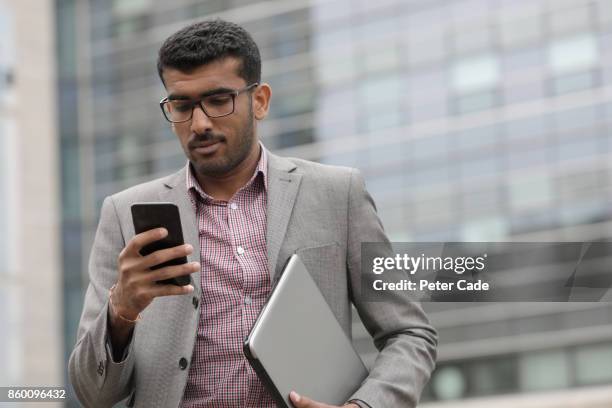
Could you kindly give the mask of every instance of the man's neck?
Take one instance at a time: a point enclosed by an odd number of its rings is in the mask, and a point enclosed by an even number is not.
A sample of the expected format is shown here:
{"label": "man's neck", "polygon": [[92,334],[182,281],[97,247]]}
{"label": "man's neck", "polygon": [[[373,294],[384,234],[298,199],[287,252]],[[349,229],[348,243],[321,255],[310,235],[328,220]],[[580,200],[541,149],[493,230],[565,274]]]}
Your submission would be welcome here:
{"label": "man's neck", "polygon": [[237,167],[227,174],[220,176],[211,176],[194,173],[200,186],[205,193],[217,200],[224,201],[229,201],[237,191],[245,185],[251,178],[257,167],[260,157],[262,153],[260,144],[257,141],[249,154]]}

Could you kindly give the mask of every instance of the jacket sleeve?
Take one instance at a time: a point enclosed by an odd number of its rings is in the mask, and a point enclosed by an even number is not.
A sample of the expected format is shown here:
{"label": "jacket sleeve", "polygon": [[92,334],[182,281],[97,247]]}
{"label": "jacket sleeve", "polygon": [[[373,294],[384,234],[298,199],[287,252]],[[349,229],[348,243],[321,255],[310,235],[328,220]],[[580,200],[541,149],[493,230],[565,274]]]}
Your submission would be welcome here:
{"label": "jacket sleeve", "polygon": [[70,380],[81,403],[86,407],[110,407],[129,395],[132,387],[132,376],[134,369],[134,354],[131,349],[133,340],[129,345],[123,360],[119,362],[113,361],[108,339],[108,303],[109,289],[117,280],[117,262],[118,256],[124,245],[124,240],[112,197],[107,197],[103,203],[100,220],[93,245],[89,263],[89,281],[77,335],[77,342],[71,354],[68,367]]}
{"label": "jacket sleeve", "polygon": [[[351,174],[348,211],[348,245],[347,264],[353,302],[367,330],[373,338],[375,346],[380,350],[368,377],[361,386],[349,399],[360,400],[375,408],[398,407],[416,407],[422,390],[427,383],[435,366],[437,339],[437,333],[429,323],[427,318],[419,303],[410,298],[408,291],[392,291],[376,292],[376,298],[366,296],[365,284],[371,287],[375,275],[361,270],[361,242],[370,242],[389,243],[377,214],[374,202],[366,190],[363,178],[357,170],[353,170]],[[390,256],[390,252],[379,255]]]}

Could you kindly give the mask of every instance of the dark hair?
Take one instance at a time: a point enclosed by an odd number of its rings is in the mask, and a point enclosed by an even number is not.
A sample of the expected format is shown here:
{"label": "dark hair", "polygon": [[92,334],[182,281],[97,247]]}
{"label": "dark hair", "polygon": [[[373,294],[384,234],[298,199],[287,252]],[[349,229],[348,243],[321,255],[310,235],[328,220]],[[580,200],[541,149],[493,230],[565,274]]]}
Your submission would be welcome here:
{"label": "dark hair", "polygon": [[251,35],[243,28],[237,24],[218,19],[192,24],[178,31],[166,39],[159,50],[157,64],[158,73],[163,83],[164,82],[162,74],[165,68],[173,68],[183,72],[189,72],[201,66],[228,56],[240,59],[241,63],[238,73],[248,84],[261,81],[261,60],[259,50]]}

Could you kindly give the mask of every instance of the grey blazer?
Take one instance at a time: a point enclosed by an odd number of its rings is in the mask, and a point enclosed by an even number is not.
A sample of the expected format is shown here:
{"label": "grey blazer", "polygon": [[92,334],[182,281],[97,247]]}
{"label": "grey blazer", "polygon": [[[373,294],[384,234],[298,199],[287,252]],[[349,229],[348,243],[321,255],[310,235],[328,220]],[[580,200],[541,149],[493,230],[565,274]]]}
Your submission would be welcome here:
{"label": "grey blazer", "polygon": [[[362,176],[356,169],[331,166],[268,154],[267,245],[269,269],[272,281],[291,254],[298,253],[320,288],[347,335],[351,335],[351,301],[380,352],[368,377],[351,398],[360,399],[374,408],[415,406],[435,364],[437,337],[420,306],[400,293],[386,293],[385,301],[367,302],[361,294],[360,250],[362,242],[387,242],[372,199],[366,190]],[[185,241],[199,249],[198,234],[195,213],[187,196],[185,168],[173,175],[136,186],[108,197],[104,201],[89,263],[89,284],[86,294],[75,346],[69,361],[70,380],[79,399],[86,407],[108,407],[128,397],[128,405],[139,407],[177,407],[181,402],[189,370],[178,361],[191,358],[196,336],[199,314],[192,297],[200,297],[200,273],[194,273],[192,279],[195,289],[192,295],[157,298],[142,312],[143,319],[136,325],[127,353],[121,362],[114,362],[107,343],[108,290],[117,280],[117,258],[123,247],[134,235],[130,206],[136,202],[173,202],[179,207]],[[200,261],[197,249],[188,261]]]}

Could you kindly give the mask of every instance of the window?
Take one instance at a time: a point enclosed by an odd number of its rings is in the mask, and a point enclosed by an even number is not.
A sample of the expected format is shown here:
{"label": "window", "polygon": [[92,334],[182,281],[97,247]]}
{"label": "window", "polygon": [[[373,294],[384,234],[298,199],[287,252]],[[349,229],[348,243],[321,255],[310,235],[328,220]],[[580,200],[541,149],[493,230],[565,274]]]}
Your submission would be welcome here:
{"label": "window", "polygon": [[523,169],[536,166],[544,165],[550,161],[554,154],[554,150],[549,147],[544,147],[540,145],[538,145],[528,148],[521,146],[511,151],[507,151],[507,166],[508,170]]}
{"label": "window", "polygon": [[474,395],[486,395],[497,394],[510,391],[516,389],[516,359],[511,357],[500,357],[484,361],[476,361],[470,368],[470,383],[472,387],[472,391]]}
{"label": "window", "polygon": [[409,93],[405,101],[409,112],[411,121],[416,122],[426,121],[432,119],[446,116],[448,112],[448,92],[446,84],[447,82],[447,70],[434,67],[411,72],[407,79],[407,89]]}
{"label": "window", "polygon": [[463,180],[466,181],[472,178],[490,177],[496,175],[500,170],[500,162],[496,157],[484,156],[462,161],[459,166],[460,173]]}
{"label": "window", "polygon": [[384,77],[375,77],[369,78],[362,82],[360,89],[360,100],[368,107],[372,107],[381,106],[386,108],[388,107],[395,106],[399,103],[401,83],[400,78],[395,75]]}
{"label": "window", "polygon": [[[562,389],[584,385],[609,384],[612,380],[612,347],[608,342],[560,349],[537,351],[501,356],[492,356],[479,359],[458,361],[451,364],[440,364],[423,393],[423,400],[446,400],[480,396],[542,390]],[[536,324],[541,327],[541,320]]]}
{"label": "window", "polygon": [[453,146],[453,153],[457,154],[461,156],[466,156],[467,153],[494,147],[494,146],[498,144],[504,129],[496,124],[491,126],[486,126],[461,130],[454,135]]}
{"label": "window", "polygon": [[592,88],[596,83],[596,79],[592,71],[582,72],[558,77],[553,80],[552,87],[553,94],[558,95]]}
{"label": "window", "polygon": [[564,141],[558,145],[558,159],[561,161],[569,160],[581,157],[592,157],[598,155],[601,145],[599,138],[586,137],[573,140]]}
{"label": "window", "polygon": [[143,13],[150,9],[152,5],[150,0],[132,0],[128,1],[120,0],[112,0],[112,8],[113,12],[116,16],[125,17],[132,17]]}
{"label": "window", "polygon": [[396,70],[399,66],[399,54],[394,42],[388,40],[385,47],[380,46],[368,48],[364,53],[363,58],[364,67],[366,71],[371,72],[382,71],[394,69]]}
{"label": "window", "polygon": [[554,11],[550,16],[550,25],[551,31],[555,34],[572,31],[588,29],[595,22],[591,22],[590,15],[591,11],[589,6],[580,6],[576,7],[569,7]]}
{"label": "window", "polygon": [[447,53],[446,44],[446,38],[443,32],[426,32],[425,34],[415,33],[408,36],[404,41],[404,45],[406,49],[407,60],[408,65],[415,67],[421,65],[437,63],[444,58]]}
{"label": "window", "polygon": [[408,63],[412,66],[416,66],[424,64],[431,64],[443,60],[445,55],[449,53],[447,49],[448,35],[446,29],[448,15],[442,7],[419,7],[417,11],[411,12],[400,26],[404,33],[403,38],[408,57]]}
{"label": "window", "polygon": [[400,77],[394,75],[380,78],[370,78],[365,80],[360,87],[360,101],[364,104],[363,108],[365,112],[364,118],[365,122],[365,131],[370,132],[383,128],[399,126],[401,122],[401,116],[399,111],[400,97],[400,91],[402,82]]}
{"label": "window", "polygon": [[497,92],[490,91],[486,91],[475,94],[464,96],[457,99],[455,107],[455,112],[461,114],[483,110],[490,108],[494,106],[498,103],[499,95]]}
{"label": "window", "polygon": [[369,133],[388,128],[394,128],[400,126],[402,118],[397,107],[391,107],[388,109],[381,107],[377,107],[368,111],[368,114],[365,118],[365,123],[364,130]]}
{"label": "window", "polygon": [[550,45],[548,53],[550,68],[557,74],[566,74],[584,70],[591,68],[597,63],[599,57],[599,53],[595,37],[589,33],[585,33],[554,42]]}
{"label": "window", "polygon": [[[366,153],[369,162],[372,167],[377,166],[388,166],[392,164],[404,163],[403,166],[407,165],[408,160],[406,158],[407,150],[408,150],[405,143],[395,143],[391,144],[387,144],[369,147],[367,148]],[[405,187],[401,184],[396,187],[399,189]]]}
{"label": "window", "polygon": [[577,350],[575,355],[576,365],[576,377],[579,384],[584,385],[589,384],[608,383],[612,382],[612,346],[608,344],[601,344],[603,345],[590,346]]}
{"label": "window", "polygon": [[511,181],[510,190],[510,200],[513,209],[518,210],[526,210],[547,207],[553,202],[553,193],[550,178],[547,174],[531,174],[528,178],[520,179],[516,178]]}
{"label": "window", "polygon": [[322,52],[319,52],[317,56],[317,61],[315,65],[316,69],[316,74],[318,81],[323,83],[323,85],[329,86],[354,79],[357,74],[356,69],[356,65],[353,60],[353,55],[352,50],[336,50],[334,56],[329,56]]}
{"label": "window", "polygon": [[557,132],[574,132],[576,137],[583,137],[585,128],[592,126],[598,122],[598,121],[603,119],[600,106],[590,107],[559,111],[554,116],[554,121]]}
{"label": "window", "polygon": [[331,139],[351,135],[356,133],[356,112],[355,95],[352,88],[344,88],[340,89],[323,89],[317,104],[313,104],[317,107],[315,116],[317,136],[323,139]]}
{"label": "window", "polygon": [[[495,241],[502,240],[508,236],[508,226],[506,221],[498,216],[491,216],[473,220],[464,224],[461,229],[461,240],[467,242],[490,241]],[[493,389],[495,385],[487,382],[476,384],[484,389],[484,390]]]}
{"label": "window", "polygon": [[467,382],[464,373],[457,367],[449,366],[438,369],[437,374],[434,376],[432,386],[434,392],[438,399],[442,400],[457,399],[463,397],[467,389]]}
{"label": "window", "polygon": [[486,109],[496,105],[499,98],[498,92],[496,90],[500,80],[500,66],[498,58],[491,54],[487,54],[471,58],[463,59],[454,63],[451,69],[451,87],[456,92],[455,105],[455,111],[460,114]]}
{"label": "window", "polygon": [[562,351],[546,351],[538,353],[531,353],[526,355],[521,358],[519,366],[520,380],[521,388],[525,390],[539,390],[564,388],[570,385],[570,366],[568,356],[566,352]]}
{"label": "window", "polygon": [[548,130],[550,117],[538,116],[533,117],[528,117],[505,123],[505,130],[507,141],[520,141],[521,144],[525,144],[526,142],[533,143],[534,140],[540,139],[545,135]]}
{"label": "window", "polygon": [[112,4],[112,11],[115,18],[115,24],[113,28],[115,34],[121,37],[140,31],[143,31],[151,26],[150,12],[152,8],[151,0],[134,0],[128,1],[114,0]]}
{"label": "window", "polygon": [[539,15],[534,15],[522,18],[510,17],[501,22],[500,26],[500,35],[502,44],[507,47],[517,47],[538,41],[542,35],[542,27],[540,23],[541,20]]}
{"label": "window", "polygon": [[487,50],[491,47],[493,36],[490,27],[483,25],[479,21],[478,27],[474,28],[474,22],[465,26],[458,26],[452,36],[454,43],[454,50],[456,54],[465,54],[471,52]]}
{"label": "window", "polygon": [[422,163],[426,164],[434,160],[446,160],[449,150],[449,143],[448,136],[440,135],[435,135],[433,136],[417,138],[412,141],[411,151],[413,152],[413,159],[415,163]]}
{"label": "window", "polygon": [[482,55],[473,58],[458,60],[453,66],[451,72],[451,84],[454,90],[459,93],[469,93],[476,92],[493,88],[498,84],[500,77],[500,69],[498,59],[493,55]]}

